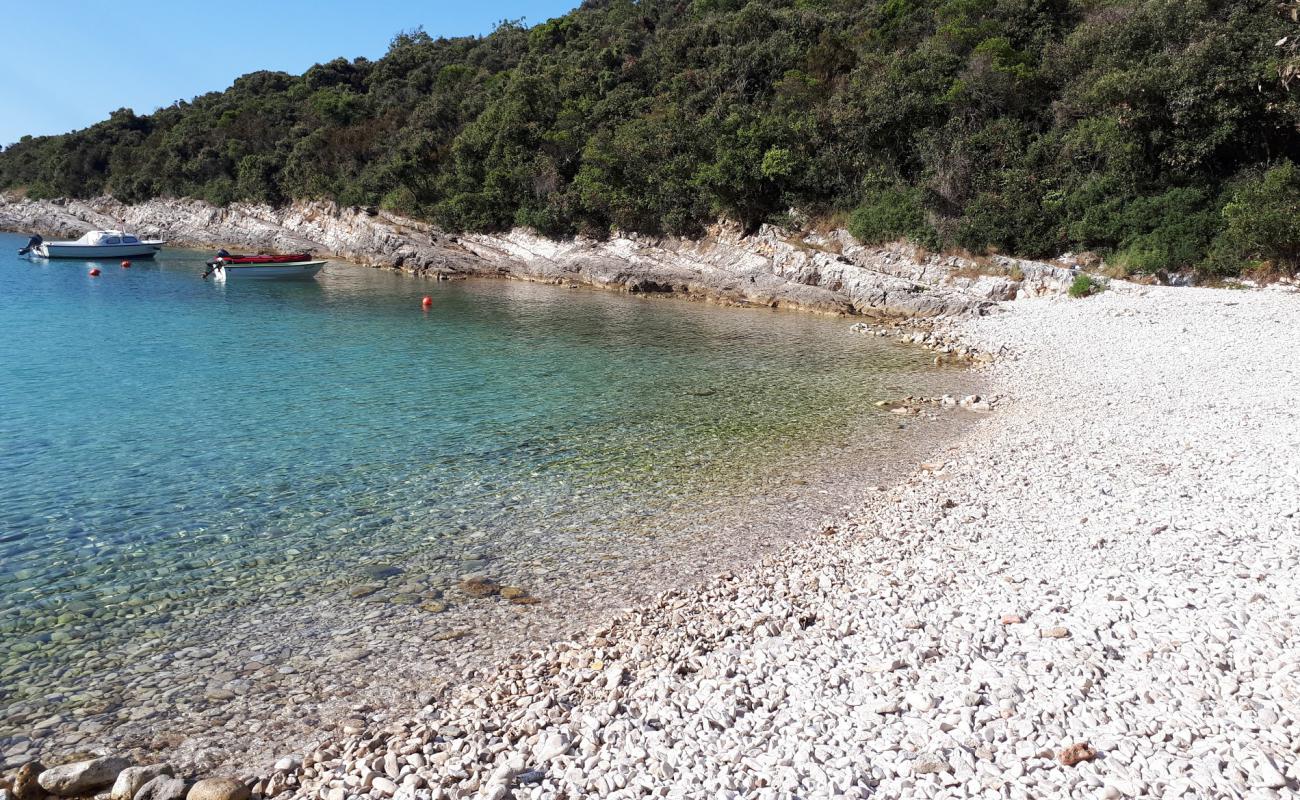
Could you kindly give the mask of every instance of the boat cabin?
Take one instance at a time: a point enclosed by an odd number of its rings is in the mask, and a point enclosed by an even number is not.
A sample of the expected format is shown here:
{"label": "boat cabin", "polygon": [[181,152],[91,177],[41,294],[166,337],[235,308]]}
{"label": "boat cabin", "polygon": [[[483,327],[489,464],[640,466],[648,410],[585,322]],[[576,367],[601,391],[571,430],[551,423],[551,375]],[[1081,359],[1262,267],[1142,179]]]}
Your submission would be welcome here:
{"label": "boat cabin", "polygon": [[86,246],[105,246],[131,244],[139,244],[140,240],[134,235],[128,234],[115,230],[105,230],[101,231],[91,231],[76,240],[75,244]]}

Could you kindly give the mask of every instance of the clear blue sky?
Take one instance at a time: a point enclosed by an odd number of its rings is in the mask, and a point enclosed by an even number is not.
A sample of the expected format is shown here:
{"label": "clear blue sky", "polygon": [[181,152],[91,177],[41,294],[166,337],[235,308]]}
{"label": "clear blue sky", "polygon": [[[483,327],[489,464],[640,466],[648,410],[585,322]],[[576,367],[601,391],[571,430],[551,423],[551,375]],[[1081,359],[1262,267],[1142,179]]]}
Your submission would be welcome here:
{"label": "clear blue sky", "polygon": [[85,127],[123,106],[145,114],[175,101],[228,87],[238,75],[264,68],[296,73],[339,56],[378,58],[396,32],[422,26],[433,37],[488,33],[499,20],[524,18],[530,26],[570,11],[580,0],[352,0],[205,0],[122,0],[110,3],[87,0],[7,0],[3,3],[4,41],[0,48],[0,144],[7,145],[27,134],[52,134]]}

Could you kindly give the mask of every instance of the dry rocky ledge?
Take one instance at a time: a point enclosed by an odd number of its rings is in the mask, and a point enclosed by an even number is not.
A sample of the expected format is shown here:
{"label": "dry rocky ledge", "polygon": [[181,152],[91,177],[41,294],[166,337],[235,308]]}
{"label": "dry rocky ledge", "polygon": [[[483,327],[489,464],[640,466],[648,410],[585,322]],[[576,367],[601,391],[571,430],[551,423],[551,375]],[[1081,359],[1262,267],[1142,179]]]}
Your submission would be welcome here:
{"label": "dry rocky ledge", "polygon": [[863,247],[843,231],[788,233],[767,225],[750,236],[735,227],[719,224],[700,240],[619,235],[603,241],[580,238],[558,242],[521,230],[498,235],[450,235],[430,225],[383,211],[340,206],[327,202],[301,202],[279,208],[239,203],[220,209],[200,201],[167,199],[126,206],[113,199],[29,201],[0,196],[0,229],[74,237],[91,228],[129,227],[133,232],[164,238],[174,245],[282,251],[310,249],[364,264],[441,277],[492,276],[581,285],[647,294],[672,294],[728,304],[794,308],[823,313],[916,319],[979,312],[1002,300],[1061,293],[1075,276],[1069,258],[1057,265],[1000,256],[979,260],[927,254],[911,246]]}

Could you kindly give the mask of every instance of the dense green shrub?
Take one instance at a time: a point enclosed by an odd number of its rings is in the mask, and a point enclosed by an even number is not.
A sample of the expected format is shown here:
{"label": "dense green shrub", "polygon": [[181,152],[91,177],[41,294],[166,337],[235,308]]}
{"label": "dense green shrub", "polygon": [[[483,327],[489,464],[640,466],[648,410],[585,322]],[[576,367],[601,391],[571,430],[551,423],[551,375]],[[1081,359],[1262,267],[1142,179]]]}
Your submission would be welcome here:
{"label": "dense green shrub", "polygon": [[1219,227],[1219,218],[1205,192],[1195,189],[1180,188],[1152,197],[1138,198],[1124,205],[1117,219],[1117,230],[1121,237],[1118,252],[1108,260],[1131,273],[1151,273],[1189,269],[1198,265]]}
{"label": "dense green shrub", "polygon": [[1268,267],[1293,274],[1300,268],[1300,170],[1289,160],[1264,171],[1246,176],[1232,187],[1222,213],[1225,225],[1215,241],[1209,264],[1216,272],[1235,275],[1243,264]]}
{"label": "dense green shrub", "polygon": [[900,239],[909,239],[923,243],[932,236],[925,223],[925,212],[920,191],[915,189],[890,187],[870,197],[851,214],[848,225],[850,233],[864,244],[875,244]]}
{"label": "dense green shrub", "polygon": [[1069,296],[1076,299],[1086,297],[1098,293],[1106,288],[1105,283],[1086,273],[1081,272],[1076,275],[1068,290]]}
{"label": "dense green shrub", "polygon": [[522,223],[556,235],[606,235],[613,230],[695,235],[721,215],[751,228],[790,215],[850,215],[852,231],[866,242],[906,237],[930,246],[1045,256],[1067,249],[1096,251],[1136,273],[1203,267],[1230,274],[1254,262],[1292,271],[1298,266],[1294,166],[1300,159],[1300,95],[1279,85],[1276,42],[1298,30],[1269,0],[691,0],[588,0],[568,14],[530,29],[507,20],[488,36],[437,40],[420,31],[400,33],[378,61],[335,59],[298,76],[261,70],[238,78],[231,87],[143,115],[121,108],[100,124],[62,136],[27,137],[0,153],[0,188],[26,188],[29,197],[116,195],[131,202],[158,196],[193,196],[219,203],[322,198],[401,211],[457,229],[499,229]]}

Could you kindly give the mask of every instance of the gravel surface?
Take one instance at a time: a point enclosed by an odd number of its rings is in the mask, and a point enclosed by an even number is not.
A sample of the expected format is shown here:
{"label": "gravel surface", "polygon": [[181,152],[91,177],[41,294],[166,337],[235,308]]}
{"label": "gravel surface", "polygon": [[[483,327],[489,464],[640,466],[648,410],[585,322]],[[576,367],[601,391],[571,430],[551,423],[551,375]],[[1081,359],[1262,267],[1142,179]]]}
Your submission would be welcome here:
{"label": "gravel surface", "polygon": [[332,800],[355,796],[416,798],[739,797],[1293,797],[1300,778],[1300,646],[1294,636],[1300,609],[1300,347],[1300,295],[1285,292],[1146,288],[1119,284],[1088,300],[1022,300],[954,328],[966,340],[1007,352],[985,375],[1004,400],[965,439],[870,501],[848,521],[832,522],[756,567],[666,595],[645,608],[626,612],[589,638],[520,656],[488,680],[451,689],[406,723],[375,729],[360,712],[350,731],[286,759],[271,788]]}

